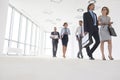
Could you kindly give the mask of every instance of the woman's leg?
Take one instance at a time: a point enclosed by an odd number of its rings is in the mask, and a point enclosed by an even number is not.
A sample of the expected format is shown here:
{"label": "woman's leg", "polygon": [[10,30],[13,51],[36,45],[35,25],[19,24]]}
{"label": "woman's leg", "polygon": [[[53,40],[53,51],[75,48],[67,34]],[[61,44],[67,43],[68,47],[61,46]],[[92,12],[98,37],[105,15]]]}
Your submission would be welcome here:
{"label": "woman's leg", "polygon": [[108,48],[109,56],[108,56],[110,60],[113,60],[112,55],[112,41],[110,39],[108,42]]}
{"label": "woman's leg", "polygon": [[67,47],[65,46],[63,46],[63,56],[65,59],[66,55],[65,57]]}
{"label": "woman's leg", "polygon": [[105,59],[104,50],[104,41],[101,41],[100,48],[102,55],[102,59],[105,60],[107,59]]}

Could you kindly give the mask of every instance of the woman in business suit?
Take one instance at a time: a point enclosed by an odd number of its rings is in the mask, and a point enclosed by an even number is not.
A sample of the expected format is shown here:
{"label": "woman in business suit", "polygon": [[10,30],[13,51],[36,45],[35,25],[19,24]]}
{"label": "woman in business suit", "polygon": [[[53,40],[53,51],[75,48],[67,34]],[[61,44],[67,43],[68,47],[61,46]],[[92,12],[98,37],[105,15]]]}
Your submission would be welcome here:
{"label": "woman in business suit", "polygon": [[95,39],[95,43],[91,49],[90,49],[89,45],[86,49],[86,50],[90,60],[94,60],[93,56],[93,52],[95,51],[98,46],[100,42],[99,37],[99,36],[98,32],[99,34],[98,29],[98,24],[97,17],[95,13],[93,11],[95,7],[94,3],[90,3],[92,4],[89,4],[87,9],[89,10],[83,14],[84,30],[85,34],[88,33],[89,33],[90,37],[93,37]]}
{"label": "woman in business suit", "polygon": [[63,58],[66,58],[65,54],[66,54],[67,47],[68,41],[68,35],[70,35],[70,31],[68,27],[68,23],[64,22],[66,23],[63,24],[64,28],[62,28],[61,32],[61,36],[63,48]]}
{"label": "woman in business suit", "polygon": [[105,60],[106,60],[104,53],[104,42],[107,42],[108,44],[108,46],[109,56],[108,56],[110,60],[113,60],[112,53],[112,44],[111,37],[108,31],[108,27],[111,27],[111,23],[112,24],[114,23],[110,21],[110,17],[108,16],[109,12],[109,11],[108,7],[103,7],[101,11],[102,15],[98,17],[99,25],[101,26],[100,29],[100,47],[102,55],[102,59]]}

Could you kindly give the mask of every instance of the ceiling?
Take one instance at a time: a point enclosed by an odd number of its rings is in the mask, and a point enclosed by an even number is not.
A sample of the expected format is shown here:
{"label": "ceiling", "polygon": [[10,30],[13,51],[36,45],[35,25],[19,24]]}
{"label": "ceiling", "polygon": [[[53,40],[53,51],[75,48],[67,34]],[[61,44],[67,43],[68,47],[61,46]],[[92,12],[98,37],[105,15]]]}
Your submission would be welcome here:
{"label": "ceiling", "polygon": [[[59,2],[54,2],[54,0],[9,0],[10,4],[11,4],[17,8],[19,10],[29,17],[39,25],[42,26],[43,29],[47,31],[48,31],[54,27],[54,26],[61,27],[62,27],[63,22],[69,22],[67,23],[71,26],[76,26],[78,25],[78,21],[83,18],[82,17],[83,13],[86,11],[89,0],[55,0]],[[95,6],[96,4],[95,12],[98,14],[100,14],[100,11],[103,6],[106,6],[111,7],[112,3],[118,4],[116,3],[120,2],[119,0],[117,1],[119,2],[115,2],[114,0],[96,0]]]}

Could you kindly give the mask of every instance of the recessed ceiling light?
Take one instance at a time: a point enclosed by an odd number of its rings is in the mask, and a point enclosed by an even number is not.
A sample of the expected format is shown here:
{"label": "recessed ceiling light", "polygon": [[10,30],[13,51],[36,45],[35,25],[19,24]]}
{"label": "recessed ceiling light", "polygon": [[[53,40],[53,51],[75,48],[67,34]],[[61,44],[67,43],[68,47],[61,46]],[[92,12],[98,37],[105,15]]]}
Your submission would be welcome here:
{"label": "recessed ceiling light", "polygon": [[83,12],[85,10],[80,8],[76,10],[78,11],[76,12]]}
{"label": "recessed ceiling light", "polygon": [[56,21],[61,21],[61,19],[60,18],[56,18]]}
{"label": "recessed ceiling light", "polygon": [[43,11],[44,14],[48,14],[49,15],[53,13],[52,11],[47,10]]}
{"label": "recessed ceiling light", "polygon": [[96,0],[89,0],[88,2],[89,4],[92,3],[96,3]]}
{"label": "recessed ceiling light", "polygon": [[84,17],[82,16],[78,15],[74,17],[77,19],[82,19]]}
{"label": "recessed ceiling light", "polygon": [[63,1],[61,0],[49,0],[52,2],[57,3],[61,3]]}
{"label": "recessed ceiling light", "polygon": [[53,22],[53,20],[49,19],[44,20],[48,22]]}
{"label": "recessed ceiling light", "polygon": [[50,23],[56,25],[58,23],[52,22]]}

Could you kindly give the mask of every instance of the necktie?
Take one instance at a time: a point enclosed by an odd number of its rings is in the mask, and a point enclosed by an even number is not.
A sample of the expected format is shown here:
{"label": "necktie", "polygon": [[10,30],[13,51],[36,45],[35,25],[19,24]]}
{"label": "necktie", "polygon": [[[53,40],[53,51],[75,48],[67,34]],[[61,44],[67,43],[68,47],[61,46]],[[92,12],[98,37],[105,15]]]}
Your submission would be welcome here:
{"label": "necktie", "polygon": [[96,24],[96,18],[94,13],[92,12],[91,12],[94,24],[95,26]]}

